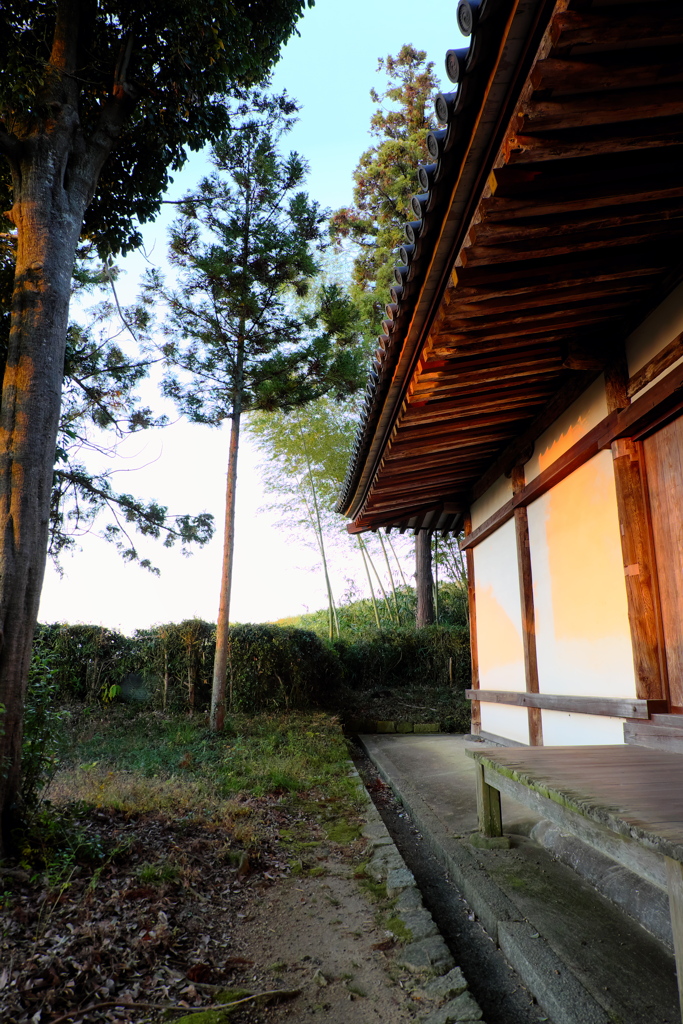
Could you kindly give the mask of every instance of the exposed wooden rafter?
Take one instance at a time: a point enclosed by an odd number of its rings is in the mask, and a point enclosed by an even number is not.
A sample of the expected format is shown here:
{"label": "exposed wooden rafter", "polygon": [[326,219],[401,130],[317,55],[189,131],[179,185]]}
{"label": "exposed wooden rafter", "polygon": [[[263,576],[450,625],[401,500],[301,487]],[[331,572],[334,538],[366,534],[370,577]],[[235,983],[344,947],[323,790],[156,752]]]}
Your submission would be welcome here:
{"label": "exposed wooden rafter", "polygon": [[[523,449],[597,376],[612,350],[683,274],[683,63],[683,17],[679,4],[661,0],[644,4],[558,0],[555,5],[537,4],[536,21],[527,14],[527,32],[538,31],[532,54],[518,47],[520,74],[510,75],[495,148],[481,155],[476,190],[465,195],[464,164],[450,163],[451,190],[440,176],[425,216],[425,251],[435,251],[431,264],[423,254],[410,271],[411,288],[391,310],[393,329],[367,409],[340,508],[354,520],[353,531],[406,523],[406,501],[436,507],[445,495],[463,508],[501,473],[509,470]],[[488,80],[478,79],[482,103],[490,102],[507,38],[497,39],[490,19],[507,18],[508,31],[522,5],[490,0],[480,29],[499,49]],[[465,162],[479,130],[477,121],[462,124],[458,137]],[[447,233],[460,240],[445,271],[439,241]]]}

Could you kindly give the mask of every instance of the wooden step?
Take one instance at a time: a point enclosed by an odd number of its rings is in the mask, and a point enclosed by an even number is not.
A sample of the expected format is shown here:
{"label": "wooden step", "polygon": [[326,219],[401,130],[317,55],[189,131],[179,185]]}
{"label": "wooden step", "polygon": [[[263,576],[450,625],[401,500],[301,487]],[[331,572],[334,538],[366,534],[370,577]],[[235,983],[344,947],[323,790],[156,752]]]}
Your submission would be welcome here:
{"label": "wooden step", "polygon": [[624,723],[624,737],[625,743],[643,746],[651,748],[683,753],[683,716],[673,715],[653,715],[651,719],[646,721],[629,721]]}
{"label": "wooden step", "polygon": [[683,715],[673,714],[652,714],[649,720],[653,725],[669,727],[681,730],[683,733]]}

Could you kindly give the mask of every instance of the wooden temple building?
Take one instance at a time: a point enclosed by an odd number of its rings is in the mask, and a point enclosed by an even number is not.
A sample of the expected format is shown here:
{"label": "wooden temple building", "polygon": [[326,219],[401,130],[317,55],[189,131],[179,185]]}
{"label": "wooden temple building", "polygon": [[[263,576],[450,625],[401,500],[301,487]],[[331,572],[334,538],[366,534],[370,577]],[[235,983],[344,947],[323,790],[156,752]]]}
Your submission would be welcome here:
{"label": "wooden temple building", "polygon": [[683,751],[683,3],[664,0],[460,0],[456,16],[470,47],[448,52],[446,64],[453,90],[437,98],[437,115],[443,127],[428,136],[431,164],[420,168],[421,187],[403,247],[339,509],[351,519],[350,530],[464,531],[469,574],[472,645],[472,732],[502,745],[545,746],[638,743]]}
{"label": "wooden temple building", "polygon": [[460,0],[456,17],[469,47],[448,52],[446,64],[453,89],[437,99],[440,128],[427,139],[432,163],[419,169],[422,192],[413,198],[414,220],[409,222],[339,509],[349,517],[351,532],[385,529],[463,533],[468,566],[472,652],[472,732],[489,745],[474,745],[482,832],[501,835],[500,790],[514,796],[635,873],[668,897],[680,991],[683,987],[683,2],[660,0]]}

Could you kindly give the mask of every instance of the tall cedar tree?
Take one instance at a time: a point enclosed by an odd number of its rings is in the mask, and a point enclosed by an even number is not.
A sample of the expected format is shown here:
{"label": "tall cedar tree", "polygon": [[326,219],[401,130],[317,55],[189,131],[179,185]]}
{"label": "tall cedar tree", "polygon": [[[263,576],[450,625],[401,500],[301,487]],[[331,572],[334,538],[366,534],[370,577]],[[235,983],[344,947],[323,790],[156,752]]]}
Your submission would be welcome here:
{"label": "tall cedar tree", "polygon": [[437,126],[431,110],[438,85],[431,62],[427,62],[425,52],[405,44],[396,57],[390,56],[378,61],[378,70],[386,73],[390,84],[380,95],[373,88],[371,95],[376,108],[371,120],[370,134],[377,142],[361,155],[355,171],[354,205],[334,212],[331,222],[331,233],[337,240],[350,239],[359,247],[353,270],[356,296],[362,295],[375,306],[376,334],[379,329],[392,280],[397,248],[404,242],[402,225],[414,217],[409,206],[412,196],[420,191],[417,176],[417,163],[428,162],[426,143],[427,132]]}
{"label": "tall cedar tree", "polygon": [[174,0],[148,5],[125,0],[4,0],[0,12],[0,151],[5,159],[0,191],[17,243],[11,325],[0,407],[0,699],[3,709],[0,733],[0,845],[7,847],[18,808],[23,702],[46,555],[56,436],[58,428],[71,277],[77,246],[83,231],[97,239],[101,252],[130,248],[140,240],[135,223],[155,215],[170,171],[183,165],[187,148],[198,149],[226,129],[225,94],[263,79],[306,4],[306,0]]}
{"label": "tall cedar tree", "polygon": [[304,294],[317,268],[313,247],[320,242],[325,216],[301,189],[307,168],[296,152],[282,158],[276,149],[280,135],[289,127],[294,107],[286,98],[251,95],[241,110],[242,124],[214,149],[215,173],[181,204],[182,216],[172,229],[170,258],[179,278],[177,290],[168,290],[157,275],[151,275],[147,291],[153,299],[163,298],[169,307],[164,354],[169,367],[163,390],[192,421],[219,425],[225,418],[231,420],[225,516],[224,548],[211,707],[212,728],[223,729],[229,646],[229,619],[234,543],[234,522],[238,453],[242,415],[252,410],[272,411],[293,409],[327,393],[342,397],[358,389],[363,376],[354,341],[356,337],[356,310],[336,286],[323,288],[318,309],[302,313],[294,299]]}
{"label": "tall cedar tree", "polygon": [[[431,111],[438,86],[431,62],[427,62],[425,52],[405,44],[396,57],[389,56],[379,61],[378,70],[386,72],[390,84],[381,95],[372,89],[371,96],[377,108],[372,118],[370,133],[378,141],[362,155],[355,171],[354,207],[339,210],[333,215],[331,226],[333,237],[353,240],[360,249],[354,263],[355,298],[371,310],[379,330],[393,275],[396,251],[404,239],[402,226],[408,220],[414,219],[410,206],[411,197],[420,191],[417,175],[418,162],[429,162],[426,146],[427,132],[437,126]],[[416,588],[423,599],[418,602],[417,626],[422,626],[434,621],[433,605],[430,600],[433,584],[430,559],[426,557],[430,537],[421,537],[416,535]]]}

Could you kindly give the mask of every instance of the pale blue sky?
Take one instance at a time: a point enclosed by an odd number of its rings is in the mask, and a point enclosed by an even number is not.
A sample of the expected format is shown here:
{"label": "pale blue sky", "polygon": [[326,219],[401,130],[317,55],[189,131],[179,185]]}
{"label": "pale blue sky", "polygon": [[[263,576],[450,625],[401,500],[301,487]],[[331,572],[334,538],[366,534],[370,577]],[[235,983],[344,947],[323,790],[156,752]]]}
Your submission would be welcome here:
{"label": "pale blue sky", "polygon": [[[98,622],[127,630],[165,621],[177,621],[195,615],[215,621],[218,598],[228,429],[214,430],[180,423],[168,430],[134,438],[126,447],[127,460],[114,484],[137,495],[155,497],[176,512],[212,511],[218,523],[217,536],[207,548],[187,559],[158,545],[149,547],[149,555],[163,570],[159,579],[121,561],[108,545],[94,538],[84,538],[82,552],[64,559],[65,576],[61,579],[49,567],[40,610],[40,621]],[[368,93],[373,86],[382,91],[385,79],[377,74],[377,60],[409,43],[427,51],[445,90],[450,86],[443,70],[446,49],[465,45],[456,25],[457,0],[427,0],[423,7],[410,0],[319,0],[300,22],[300,36],[291,38],[274,75],[273,88],[286,90],[302,104],[299,122],[288,138],[288,148],[298,150],[311,164],[308,192],[325,207],[336,208],[351,202],[353,168],[370,141],[368,130],[373,107]],[[238,482],[236,559],[231,617],[237,621],[265,621],[325,606],[325,595],[314,552],[275,527],[273,516],[258,510],[267,500],[262,493],[254,454],[243,445]],[[158,221],[144,229],[146,247],[156,262],[165,249],[165,229],[174,209],[167,206]],[[206,171],[202,157],[195,155],[168,195],[176,199]],[[363,572],[349,557],[339,557],[333,573],[337,596],[343,594],[347,579]],[[138,255],[126,261],[122,295],[133,296],[145,261]]]}

